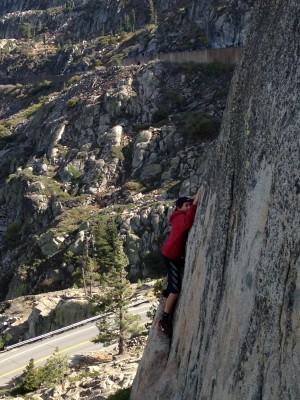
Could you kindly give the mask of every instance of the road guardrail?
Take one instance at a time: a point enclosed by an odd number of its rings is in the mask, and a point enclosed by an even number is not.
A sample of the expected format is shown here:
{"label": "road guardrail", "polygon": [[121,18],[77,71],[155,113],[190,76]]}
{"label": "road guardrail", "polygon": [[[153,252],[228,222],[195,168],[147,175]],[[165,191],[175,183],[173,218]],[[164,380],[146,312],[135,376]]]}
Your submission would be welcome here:
{"label": "road guardrail", "polygon": [[[8,351],[18,347],[44,339],[63,332],[94,321],[100,319],[104,317],[112,314],[111,312],[103,314],[94,316],[84,320],[75,323],[67,326],[47,333],[42,335],[37,336],[33,338],[28,339],[9,346],[5,346],[4,351]],[[140,304],[142,304],[147,302],[150,300],[141,300],[134,302],[130,303],[128,307],[134,307]]]}

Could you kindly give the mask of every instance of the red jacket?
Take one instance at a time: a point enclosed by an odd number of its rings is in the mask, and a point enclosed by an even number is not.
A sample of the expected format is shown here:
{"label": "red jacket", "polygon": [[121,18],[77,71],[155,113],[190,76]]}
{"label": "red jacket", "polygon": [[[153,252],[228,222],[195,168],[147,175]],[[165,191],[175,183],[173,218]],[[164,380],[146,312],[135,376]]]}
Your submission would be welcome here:
{"label": "red jacket", "polygon": [[162,247],[162,254],[166,257],[173,260],[180,259],[185,253],[185,246],[186,244],[188,231],[191,227],[194,221],[196,211],[196,207],[193,203],[187,212],[182,211],[179,209],[174,211],[171,215],[169,219],[171,226],[171,231],[169,236],[164,243]]}

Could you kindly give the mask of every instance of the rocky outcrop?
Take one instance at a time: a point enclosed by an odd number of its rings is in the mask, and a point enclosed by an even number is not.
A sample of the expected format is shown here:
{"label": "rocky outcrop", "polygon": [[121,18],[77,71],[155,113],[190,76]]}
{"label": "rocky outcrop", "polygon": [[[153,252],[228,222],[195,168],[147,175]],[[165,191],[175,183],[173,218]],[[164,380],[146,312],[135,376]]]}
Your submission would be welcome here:
{"label": "rocky outcrop", "polygon": [[[105,400],[118,391],[120,396],[124,396],[130,392],[130,388],[142,354],[147,336],[140,336],[126,341],[127,352],[122,355],[116,355],[115,351],[105,351],[91,352],[84,354],[77,354],[70,359],[70,369],[61,383],[58,383],[51,387],[43,387],[35,391],[30,393],[30,398],[36,400],[63,399]],[[3,390],[0,395],[0,399],[7,399],[8,394]],[[14,399],[22,400],[24,397],[14,397]]]}
{"label": "rocky outcrop", "polygon": [[[132,25],[133,23],[137,29],[148,23],[149,16],[148,5],[147,1],[138,2],[133,0],[128,5],[128,2],[108,1],[101,1],[87,0],[83,2],[75,1],[71,0],[67,5],[65,1],[53,0],[45,2],[31,0],[27,2],[21,0],[18,2],[7,2],[4,6],[0,23],[0,38],[20,38],[28,36],[28,30],[24,29],[24,24],[32,29],[29,36],[52,33],[55,35],[56,39],[64,37],[65,40],[72,38],[71,40],[95,37],[97,35],[114,34],[120,30],[124,29],[124,19],[125,15],[130,16]],[[132,8],[136,8],[139,17],[133,21],[130,15]]]}
{"label": "rocky outcrop", "polygon": [[153,54],[168,51],[205,48],[234,47],[243,46],[247,33],[253,5],[253,0],[246,0],[240,1],[228,0],[221,2],[214,0],[205,1],[200,0],[173,2],[156,2],[154,13],[150,10],[150,2],[133,0],[129,2],[100,1],[87,0],[84,2],[72,1],[68,3],[59,0],[45,1],[11,1],[5,0],[0,16],[0,38],[22,38],[29,34],[27,27],[31,27],[30,35],[52,34],[57,40],[62,37],[66,40],[71,38],[84,39],[98,35],[115,33],[124,29],[128,31],[134,28],[139,29],[150,23],[157,23],[157,28],[143,38],[139,43],[135,43],[135,52],[139,54]]}
{"label": "rocky outcrop", "polygon": [[229,0],[220,2],[215,0],[211,1],[202,1],[192,1],[188,10],[188,14],[190,21],[195,23],[203,29],[212,48],[233,47],[239,47],[244,45],[251,20],[252,10],[254,4],[254,0],[247,0],[239,1]]}
{"label": "rocky outcrop", "polygon": [[221,134],[211,163],[206,185],[202,190],[202,197],[196,217],[195,226],[190,233],[183,288],[174,320],[174,331],[168,355],[162,361],[155,335],[146,345],[153,350],[146,350],[134,383],[131,395],[131,400],[152,400],[166,398],[174,400],[193,399],[251,400],[258,399],[297,399],[300,394],[299,382],[295,378],[299,373],[299,275],[299,227],[300,223],[299,204],[299,121],[297,109],[299,101],[299,70],[297,61],[300,55],[297,43],[299,31],[299,4],[293,0],[286,1],[276,0],[268,2],[257,1],[253,24],[241,63],[235,75]]}
{"label": "rocky outcrop", "polygon": [[86,319],[94,315],[93,306],[85,297],[82,289],[69,289],[69,290],[54,292],[46,296],[43,295],[19,297],[16,299],[7,301],[2,304],[0,319],[0,336],[5,337],[9,335],[13,336],[9,344],[14,343],[41,335]]}
{"label": "rocky outcrop", "polygon": [[64,77],[56,75],[93,71],[103,65],[120,65],[122,60],[136,60],[135,63],[147,62],[158,55],[171,53],[173,62],[180,52],[186,60],[199,62],[199,57],[190,60],[190,50],[213,49],[244,46],[252,11],[253,0],[244,0],[240,1],[228,0],[221,2],[214,0],[205,1],[201,0],[170,2],[153,2],[154,9],[150,8],[153,1],[143,0],[102,1],[88,0],[81,2],[71,0],[64,2],[57,0],[42,2],[18,0],[20,1],[4,1],[3,14],[0,18],[0,55],[2,67],[0,74],[0,80],[5,83],[24,82],[24,77],[29,77],[34,83],[43,75],[47,79],[63,81]]}
{"label": "rocky outcrop", "polygon": [[[36,10],[34,9],[41,10],[45,10],[48,8],[59,7],[57,6],[65,5],[66,1],[64,0],[3,0],[1,5],[0,16],[10,13],[21,11]],[[72,0],[72,5],[78,5],[84,2],[79,0]]]}
{"label": "rocky outcrop", "polygon": [[[114,215],[120,227],[125,250],[129,258],[128,272],[131,278],[135,280],[149,276],[153,277],[164,271],[160,255],[160,248],[168,229],[167,217],[173,205],[172,200],[180,194],[195,194],[205,171],[207,157],[219,130],[219,121],[222,114],[232,70],[226,68],[211,72],[208,67],[183,65],[156,63],[149,65],[104,69],[77,79],[61,93],[49,94],[42,105],[32,117],[12,127],[10,133],[13,140],[5,142],[0,152],[0,243],[2,247],[0,281],[6,283],[0,286],[0,297],[10,299],[21,295],[42,293],[50,289],[59,290],[74,284],[73,274],[76,268],[76,258],[83,255],[85,238],[90,225],[103,215]],[[13,113],[8,122],[14,121],[24,110]],[[114,205],[126,205],[116,212]],[[21,102],[13,105],[20,108]],[[8,99],[13,102],[13,94]]]}

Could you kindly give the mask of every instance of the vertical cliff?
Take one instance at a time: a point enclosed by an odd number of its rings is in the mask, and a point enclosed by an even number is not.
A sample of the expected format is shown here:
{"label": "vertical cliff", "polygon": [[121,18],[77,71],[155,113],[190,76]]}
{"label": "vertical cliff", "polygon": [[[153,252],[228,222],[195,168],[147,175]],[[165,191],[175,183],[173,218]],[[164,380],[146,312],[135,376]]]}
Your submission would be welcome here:
{"label": "vertical cliff", "polygon": [[299,399],[300,395],[299,373],[300,369],[300,323],[299,318],[300,300],[299,254],[300,219],[299,208],[300,180],[299,98],[300,70],[299,62],[300,4],[295,0],[257,0],[252,25],[242,60],[235,75],[216,151],[212,156],[207,181],[197,213],[195,225],[190,233],[183,288],[174,319],[174,331],[171,343],[153,328],[132,389],[131,399],[209,400]]}

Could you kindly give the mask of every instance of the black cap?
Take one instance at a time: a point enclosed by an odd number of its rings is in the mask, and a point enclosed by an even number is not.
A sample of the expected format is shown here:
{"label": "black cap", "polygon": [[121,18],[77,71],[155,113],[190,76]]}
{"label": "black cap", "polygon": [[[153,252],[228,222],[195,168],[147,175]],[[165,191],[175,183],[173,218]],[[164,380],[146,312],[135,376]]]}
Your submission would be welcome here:
{"label": "black cap", "polygon": [[180,207],[178,208],[182,207],[185,202],[191,202],[194,200],[189,197],[179,197],[176,201],[175,203],[176,207]]}

